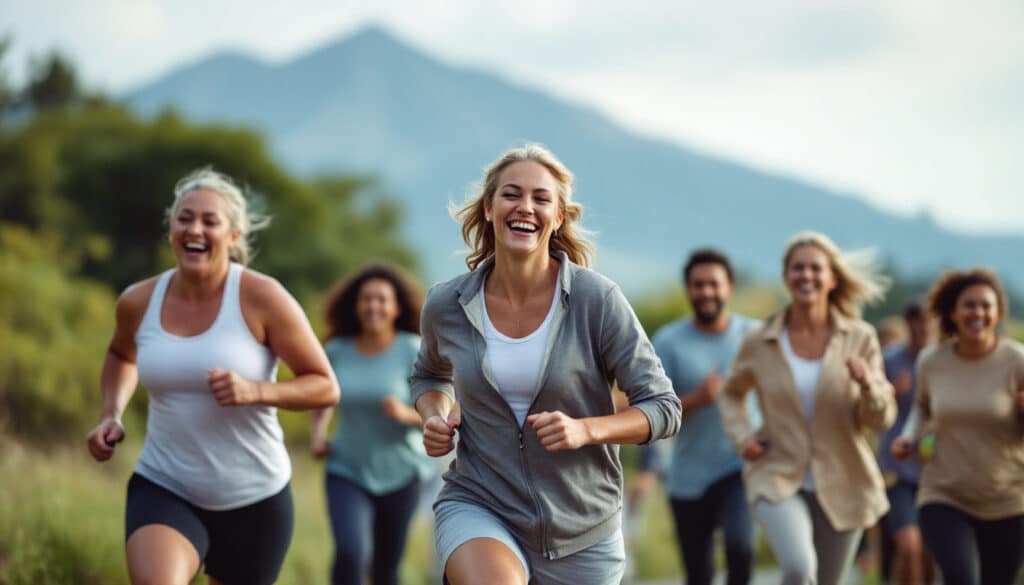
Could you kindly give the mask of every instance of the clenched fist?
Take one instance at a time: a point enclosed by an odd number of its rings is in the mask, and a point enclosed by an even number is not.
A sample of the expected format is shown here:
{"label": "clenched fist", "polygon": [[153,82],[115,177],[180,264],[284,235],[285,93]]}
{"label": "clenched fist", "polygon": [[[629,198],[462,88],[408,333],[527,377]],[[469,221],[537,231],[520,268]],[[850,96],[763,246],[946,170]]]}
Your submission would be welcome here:
{"label": "clenched fist", "polygon": [[125,431],[120,420],[113,418],[106,418],[99,423],[87,436],[87,445],[91,455],[98,461],[108,461],[114,454],[116,444],[122,441],[125,437]]}
{"label": "clenched fist", "polygon": [[215,368],[207,369],[208,377],[208,385],[215,400],[222,406],[250,405],[259,403],[261,399],[260,383],[245,379],[234,371]]}
{"label": "clenched fist", "polygon": [[431,416],[425,420],[423,430],[423,443],[428,455],[438,457],[448,454],[454,447],[454,439],[455,433],[461,422],[460,411],[454,410],[448,415],[447,420],[438,415]]}
{"label": "clenched fist", "polygon": [[590,443],[590,432],[585,422],[571,417],[559,411],[543,412],[529,415],[526,420],[535,430],[541,443],[548,451],[569,450],[577,449]]}

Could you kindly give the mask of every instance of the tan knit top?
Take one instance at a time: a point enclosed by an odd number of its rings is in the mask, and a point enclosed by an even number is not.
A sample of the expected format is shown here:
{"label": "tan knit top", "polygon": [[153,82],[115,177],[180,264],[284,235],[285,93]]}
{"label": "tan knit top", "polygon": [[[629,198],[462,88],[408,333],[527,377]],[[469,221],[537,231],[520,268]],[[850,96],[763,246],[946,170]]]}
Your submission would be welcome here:
{"label": "tan knit top", "polygon": [[917,364],[917,402],[900,436],[915,440],[932,430],[935,434],[934,453],[924,465],[918,493],[918,506],[936,502],[949,505],[980,519],[989,520],[1024,514],[1024,421],[1017,396],[1024,388],[1024,344],[1003,337],[992,352],[980,358],[963,358],[956,353],[953,340],[922,353]]}

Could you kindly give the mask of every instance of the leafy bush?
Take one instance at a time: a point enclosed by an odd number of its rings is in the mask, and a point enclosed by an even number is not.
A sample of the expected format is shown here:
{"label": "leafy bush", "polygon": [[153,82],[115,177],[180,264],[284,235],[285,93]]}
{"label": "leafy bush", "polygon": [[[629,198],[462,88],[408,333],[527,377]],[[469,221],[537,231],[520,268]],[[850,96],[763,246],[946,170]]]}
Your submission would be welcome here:
{"label": "leafy bush", "polygon": [[18,434],[39,438],[60,435],[78,438],[99,414],[99,397],[97,388],[103,352],[112,332],[114,299],[108,287],[86,278],[68,276],[60,266],[67,260],[61,256],[58,238],[52,235],[34,235],[25,228],[11,224],[0,224],[0,339],[4,339],[4,351],[0,353],[0,412],[7,413],[5,424]]}

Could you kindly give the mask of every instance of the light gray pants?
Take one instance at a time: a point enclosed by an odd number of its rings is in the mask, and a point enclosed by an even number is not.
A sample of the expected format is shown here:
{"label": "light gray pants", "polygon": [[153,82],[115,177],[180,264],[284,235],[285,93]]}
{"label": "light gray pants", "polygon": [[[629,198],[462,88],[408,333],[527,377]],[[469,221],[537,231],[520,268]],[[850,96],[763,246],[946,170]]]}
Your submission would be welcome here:
{"label": "light gray pants", "polygon": [[812,492],[801,491],[777,503],[759,499],[754,505],[754,515],[769,541],[782,573],[782,585],[842,585],[854,557],[863,529],[840,531],[834,530]]}

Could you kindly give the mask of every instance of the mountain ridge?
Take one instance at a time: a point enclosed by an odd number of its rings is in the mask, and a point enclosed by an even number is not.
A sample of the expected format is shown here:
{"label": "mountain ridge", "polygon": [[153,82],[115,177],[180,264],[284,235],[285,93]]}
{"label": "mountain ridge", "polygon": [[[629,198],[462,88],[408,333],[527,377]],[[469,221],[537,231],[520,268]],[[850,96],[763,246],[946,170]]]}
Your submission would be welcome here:
{"label": "mountain ridge", "polygon": [[787,236],[806,228],[828,233],[843,247],[875,246],[903,273],[923,276],[949,266],[992,265],[1017,286],[1024,286],[1024,239],[1011,234],[973,235],[939,226],[926,214],[907,218],[882,211],[853,193],[819,186],[810,181],[747,166],[618,126],[613,119],[595,108],[551,97],[541,89],[510,81],[479,68],[448,65],[400,41],[380,26],[371,26],[282,63],[271,65],[234,51],[219,52],[172,72],[126,95],[129,105],[146,116],[172,105],[193,122],[245,124],[265,133],[274,153],[299,173],[354,172],[378,175],[407,209],[405,235],[420,250],[430,280],[445,278],[465,269],[450,251],[463,248],[457,227],[447,215],[447,201],[460,202],[467,186],[478,179],[482,168],[510,146],[532,141],[546,143],[575,173],[586,226],[598,231],[599,268],[634,293],[673,278],[689,248],[714,244],[734,256],[737,264],[760,279],[777,279],[779,257]]}

